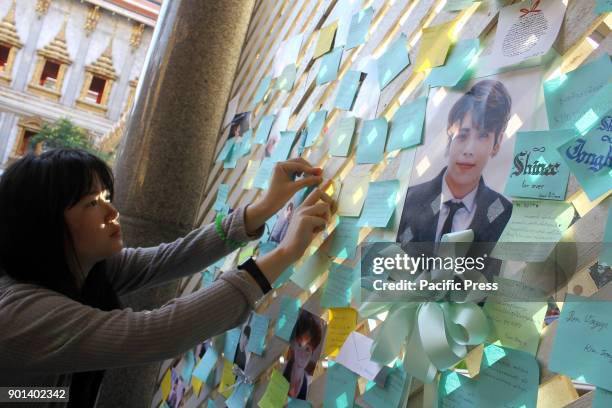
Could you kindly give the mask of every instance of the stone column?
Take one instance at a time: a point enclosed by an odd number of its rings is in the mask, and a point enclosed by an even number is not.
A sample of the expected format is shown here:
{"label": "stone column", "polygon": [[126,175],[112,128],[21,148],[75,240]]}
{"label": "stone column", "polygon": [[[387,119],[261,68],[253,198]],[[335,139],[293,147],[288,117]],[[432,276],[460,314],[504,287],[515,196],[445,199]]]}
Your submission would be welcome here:
{"label": "stone column", "polygon": [[[194,226],[202,188],[212,164],[217,136],[222,122],[232,83],[254,5],[254,0],[173,0],[164,2],[149,49],[135,98],[135,104],[118,151],[115,171],[116,179],[116,204],[119,210],[125,246],[152,246],[171,241],[189,232]],[[149,407],[155,390],[160,363],[107,371],[97,407]],[[178,281],[142,292],[124,299],[124,304],[138,310],[156,308],[176,295]]]}

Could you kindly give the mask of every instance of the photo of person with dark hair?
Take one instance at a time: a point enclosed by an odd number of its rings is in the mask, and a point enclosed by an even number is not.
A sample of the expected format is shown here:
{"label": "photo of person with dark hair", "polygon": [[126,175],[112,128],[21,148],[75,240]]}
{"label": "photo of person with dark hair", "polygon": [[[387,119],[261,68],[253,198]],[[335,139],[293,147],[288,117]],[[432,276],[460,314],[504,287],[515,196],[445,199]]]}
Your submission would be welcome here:
{"label": "photo of person with dark hair", "polygon": [[228,139],[234,138],[235,137],[239,137],[245,132],[249,129],[250,123],[250,112],[243,112],[235,115],[231,121]]}
{"label": "photo of person with dark hair", "polygon": [[247,321],[247,323],[244,326],[240,337],[234,359],[234,363],[240,368],[240,370],[244,371],[249,360],[250,356],[246,349],[251,333],[251,329]]}
{"label": "photo of person with dark hair", "polygon": [[506,87],[500,80],[487,79],[477,82],[453,104],[448,114],[446,125],[446,164],[433,179],[408,188],[405,199],[396,241],[401,243],[410,242],[439,242],[443,235],[447,233],[473,229],[475,242],[497,242],[510,217],[513,208],[511,202],[485,183],[484,170],[490,159],[494,159],[500,150],[512,110],[512,99]]}
{"label": "photo of person with dark hair", "polygon": [[292,398],[306,400],[309,386],[318,360],[321,352],[325,330],[325,322],[319,317],[303,309],[301,309],[297,320],[290,337],[290,347],[287,356],[287,362],[282,375],[289,381],[290,385],[288,395]]}
{"label": "photo of person with dark hair", "polygon": [[275,223],[271,231],[269,240],[273,242],[280,243],[284,236],[286,232],[293,213],[294,206],[293,201],[289,201],[283,209]]}

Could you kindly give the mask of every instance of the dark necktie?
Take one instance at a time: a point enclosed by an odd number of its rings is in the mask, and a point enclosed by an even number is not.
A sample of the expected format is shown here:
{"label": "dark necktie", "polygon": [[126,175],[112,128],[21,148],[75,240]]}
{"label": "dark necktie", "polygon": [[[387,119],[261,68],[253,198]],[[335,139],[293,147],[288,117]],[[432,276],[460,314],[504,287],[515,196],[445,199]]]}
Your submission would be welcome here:
{"label": "dark necktie", "polygon": [[452,230],[453,219],[456,213],[459,209],[464,208],[464,204],[461,202],[454,202],[449,200],[444,203],[449,209],[449,213],[445,221],[440,234],[440,240],[442,236],[448,233]]}

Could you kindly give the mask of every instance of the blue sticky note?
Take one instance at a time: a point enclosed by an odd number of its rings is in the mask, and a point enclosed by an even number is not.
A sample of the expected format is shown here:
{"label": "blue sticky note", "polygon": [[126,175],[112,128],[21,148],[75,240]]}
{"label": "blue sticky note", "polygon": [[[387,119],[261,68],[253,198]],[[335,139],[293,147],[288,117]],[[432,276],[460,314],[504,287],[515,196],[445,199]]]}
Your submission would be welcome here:
{"label": "blue sticky note", "polygon": [[356,118],[351,116],[351,117],[342,118],[339,122],[337,127],[334,132],[330,141],[329,153],[334,156],[346,157],[350,151],[356,123]]}
{"label": "blue sticky note", "polygon": [[359,278],[359,269],[348,267],[342,264],[332,263],[329,272],[321,300],[321,306],[327,308],[336,308],[349,307],[352,299],[352,286]]}
{"label": "blue sticky note", "polygon": [[334,104],[335,107],[342,110],[350,111],[354,103],[360,83],[362,73],[358,71],[350,70],[345,73],[345,74],[340,81],[338,90]]}
{"label": "blue sticky note", "polygon": [[391,121],[389,139],[386,149],[388,152],[400,149],[406,149],[421,144],[422,140],[422,133],[427,103],[427,96],[422,96],[413,101],[407,102],[400,106],[394,115]]}
{"label": "blue sticky note", "polygon": [[596,14],[600,14],[608,12],[612,12],[612,0],[597,0],[596,3],[595,12]]}
{"label": "blue sticky note", "polygon": [[286,92],[290,92],[293,88],[297,75],[297,66],[293,63],[286,66],[283,70],[281,74],[276,81],[276,88]]}
{"label": "blue sticky note", "polygon": [[304,400],[296,399],[289,397],[288,398],[288,403],[287,408],[312,408],[312,406],[309,402]]}
{"label": "blue sticky note", "polygon": [[601,388],[596,388],[594,397],[593,399],[592,408],[608,408],[612,407],[612,392]]}
{"label": "blue sticky note", "polygon": [[271,156],[274,163],[287,160],[291,150],[297,132],[293,131],[280,131],[280,138]]}
{"label": "blue sticky note", "polygon": [[303,264],[296,269],[290,279],[297,285],[304,290],[309,290],[314,281],[326,271],[328,270],[331,263],[331,258],[326,253],[319,249],[305,260]]}
{"label": "blue sticky note", "polygon": [[[229,151],[227,156],[223,162],[223,169],[230,168],[235,168],[237,164],[237,161],[240,156],[241,146],[241,142],[237,139],[233,144]],[[231,140],[236,139],[235,137]]]}
{"label": "blue sticky note", "polygon": [[410,63],[407,47],[407,36],[403,33],[392,43],[391,43],[383,55],[377,60],[378,70],[378,77],[380,88],[383,89],[409,65]]}
{"label": "blue sticky note", "polygon": [[365,43],[366,39],[374,14],[374,9],[371,7],[360,11],[352,16],[349,29],[346,46],[347,50],[358,46]]}
{"label": "blue sticky note", "polygon": [[264,350],[265,342],[268,330],[269,321],[269,317],[256,313],[252,313],[249,325],[251,329],[251,334],[248,341],[246,351],[251,352],[261,356]]}
{"label": "blue sticky note", "polygon": [[261,161],[260,167],[257,172],[253,182],[253,187],[261,189],[268,189],[269,182],[275,163],[270,156]]}
{"label": "blue sticky note", "polygon": [[311,112],[307,119],[307,136],[305,142],[304,147],[311,147],[315,141],[321,133],[324,127],[328,111],[324,110],[319,110],[321,111]]}
{"label": "blue sticky note", "polygon": [[202,274],[202,283],[201,287],[205,288],[209,286],[214,280],[214,272],[211,272],[213,271],[206,269],[208,270],[203,271]]}
{"label": "blue sticky note", "polygon": [[290,341],[290,336],[297,320],[301,304],[300,300],[287,296],[283,296],[281,299],[280,309],[278,318],[276,322],[275,331],[276,336],[288,342]]}
{"label": "blue sticky note", "polygon": [[267,142],[270,131],[273,125],[275,119],[275,115],[265,115],[261,120],[258,127],[255,135],[255,139],[254,144],[264,144]]}
{"label": "blue sticky note", "polygon": [[317,76],[316,81],[317,85],[322,85],[326,83],[330,82],[336,79],[341,60],[342,59],[343,47],[336,47],[330,52],[324,55],[321,61],[319,70]]}
{"label": "blue sticky note", "polygon": [[376,119],[364,121],[360,134],[356,157],[356,164],[376,164],[383,160],[388,129],[388,124],[385,118],[381,117]]}
{"label": "blue sticky note", "polygon": [[601,252],[599,256],[599,263],[607,265],[612,267],[612,201],[609,207],[607,220],[606,227],[602,244],[602,248]]}
{"label": "blue sticky note", "polygon": [[340,216],[338,225],[337,225],[332,234],[332,239],[328,253],[330,256],[342,259],[351,259],[355,257],[356,249],[358,242],[359,233],[360,229],[357,226],[358,217],[346,217]]}
{"label": "blue sticky note", "polygon": [[444,86],[445,87],[453,87],[462,79],[479,50],[479,39],[468,39],[457,42],[451,49],[447,57],[445,65],[433,68],[425,80],[425,83],[432,87]]}
{"label": "blue sticky note", "polygon": [[612,344],[612,301],[600,301],[578,296],[567,294],[559,319],[551,353],[549,359],[549,369],[553,371],[607,389],[612,391],[612,379],[610,375],[612,363],[612,353],[610,349]]}
{"label": "blue sticky note", "polygon": [[222,162],[226,160],[230,154],[230,153],[234,146],[235,140],[234,138],[229,138],[231,139],[227,139],[218,156],[216,162]]}
{"label": "blue sticky note", "polygon": [[240,145],[240,149],[239,156],[240,157],[244,156],[250,153],[253,142],[253,133],[252,129],[247,129],[241,137],[242,141]]}
{"label": "blue sticky note", "polygon": [[399,180],[382,181],[370,182],[361,215],[357,223],[357,227],[371,227],[386,228],[394,212],[396,205],[397,194],[399,187]]}
{"label": "blue sticky note", "polygon": [[612,108],[602,117],[597,120],[592,128],[583,136],[571,139],[570,141],[559,146],[558,151],[586,193],[590,200],[594,200],[612,188]]}
{"label": "blue sticky note", "polygon": [[516,197],[561,200],[565,199],[567,185],[569,177],[569,168],[557,151],[556,147],[573,139],[577,134],[572,130],[553,130],[549,131],[517,132],[515,140],[514,159],[505,189],[505,194]]}
{"label": "blue sticky note", "polygon": [[586,108],[593,108],[590,99],[612,79],[612,65],[608,54],[604,53],[601,57],[568,73],[545,82],[543,86],[549,125],[549,129],[568,129],[573,128],[575,124],[584,114]]}
{"label": "blue sticky note", "polygon": [[197,365],[193,371],[192,375],[198,378],[201,382],[206,382],[211,372],[214,368],[218,360],[218,354],[214,347],[208,347],[203,357]]}
{"label": "blue sticky note", "polygon": [[539,368],[538,363],[534,356],[525,352],[493,345],[485,346],[485,348],[479,376],[474,380],[451,370],[443,371],[438,386],[438,401],[440,406],[465,407],[507,407],[536,408],[539,382]]}
{"label": "blue sticky note", "polygon": [[183,380],[186,384],[190,384],[192,375],[195,365],[196,361],[195,356],[193,350],[189,350],[184,356],[184,362],[182,371],[181,376]]}
{"label": "blue sticky note", "polygon": [[327,372],[324,398],[323,405],[324,408],[352,408],[355,397],[355,393],[357,385],[358,375],[338,363],[330,362]]}
{"label": "blue sticky note", "polygon": [[234,392],[230,396],[225,402],[228,408],[244,408],[251,395],[254,385],[241,381],[235,385]]}
{"label": "blue sticky note", "polygon": [[383,387],[377,384],[373,381],[369,381],[366,385],[366,390],[363,396],[364,401],[374,408],[391,407],[399,407],[408,388],[410,378],[403,369],[402,364],[398,362],[390,371],[386,379]]}
{"label": "blue sticky note", "polygon": [[231,185],[225,184],[220,184],[217,191],[217,195],[213,208],[216,211],[221,211],[223,208],[227,200],[229,194],[230,186]]}
{"label": "blue sticky note", "polygon": [[267,75],[261,82],[255,95],[253,102],[253,106],[257,105],[260,101],[262,101],[272,81],[272,75]]}
{"label": "blue sticky note", "polygon": [[238,327],[226,331],[223,354],[225,359],[231,362],[234,361],[236,351],[241,333],[241,329]]}
{"label": "blue sticky note", "polygon": [[215,402],[213,401],[215,400],[209,399],[207,403],[207,408],[218,408]]}

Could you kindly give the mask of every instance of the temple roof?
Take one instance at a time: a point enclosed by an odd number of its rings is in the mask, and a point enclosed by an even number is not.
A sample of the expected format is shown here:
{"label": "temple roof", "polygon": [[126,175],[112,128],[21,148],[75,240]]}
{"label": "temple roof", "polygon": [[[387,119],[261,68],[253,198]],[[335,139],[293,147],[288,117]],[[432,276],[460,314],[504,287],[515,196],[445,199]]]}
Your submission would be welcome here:
{"label": "temple roof", "polygon": [[97,5],[106,10],[119,14],[150,26],[154,26],[160,11],[162,0],[85,0],[92,4]]}

